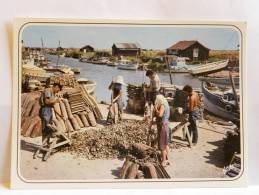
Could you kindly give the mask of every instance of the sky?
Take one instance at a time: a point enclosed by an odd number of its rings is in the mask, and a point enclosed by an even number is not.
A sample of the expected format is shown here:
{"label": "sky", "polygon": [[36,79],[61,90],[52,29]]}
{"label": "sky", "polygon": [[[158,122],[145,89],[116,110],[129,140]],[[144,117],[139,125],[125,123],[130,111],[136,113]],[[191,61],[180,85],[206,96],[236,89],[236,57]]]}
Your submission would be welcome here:
{"label": "sky", "polygon": [[125,43],[129,42],[134,43],[139,43],[142,49],[165,49],[182,40],[197,40],[206,47],[212,50],[234,50],[238,49],[239,41],[239,34],[236,29],[227,27],[210,27],[192,26],[188,27],[172,26],[129,26],[77,26],[43,25],[31,25],[24,28],[21,36],[25,46],[34,47],[41,47],[41,38],[43,39],[44,47],[51,48],[57,48],[60,40],[61,47],[66,48],[71,47],[80,48],[86,45],[90,45],[96,49],[111,49],[113,43]]}

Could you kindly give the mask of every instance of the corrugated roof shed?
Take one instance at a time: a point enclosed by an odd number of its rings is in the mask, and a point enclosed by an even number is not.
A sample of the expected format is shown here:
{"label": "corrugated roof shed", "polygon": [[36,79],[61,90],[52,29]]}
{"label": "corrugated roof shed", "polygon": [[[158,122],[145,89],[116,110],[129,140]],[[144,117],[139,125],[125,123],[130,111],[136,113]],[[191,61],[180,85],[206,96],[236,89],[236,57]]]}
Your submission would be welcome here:
{"label": "corrugated roof shed", "polygon": [[114,44],[116,48],[125,49],[139,49],[142,47],[137,43],[114,43]]}
{"label": "corrugated roof shed", "polygon": [[196,40],[193,40],[189,41],[180,41],[175,44],[167,49],[174,50],[184,50],[196,43],[197,43],[197,42],[205,48],[207,49],[209,48],[207,48],[197,41]]}

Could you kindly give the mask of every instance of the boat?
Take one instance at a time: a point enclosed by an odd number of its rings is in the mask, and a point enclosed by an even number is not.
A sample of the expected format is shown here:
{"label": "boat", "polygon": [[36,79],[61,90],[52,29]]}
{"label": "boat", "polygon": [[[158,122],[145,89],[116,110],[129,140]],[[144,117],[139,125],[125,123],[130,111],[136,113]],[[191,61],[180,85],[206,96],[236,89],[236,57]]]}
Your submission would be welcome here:
{"label": "boat", "polygon": [[80,74],[80,68],[79,68],[73,67],[75,68],[71,68],[71,69],[74,73],[75,74]]}
{"label": "boat", "polygon": [[[232,89],[230,87],[226,90],[222,90],[218,87],[210,83],[206,82],[202,82],[202,92],[204,97],[203,98],[204,108],[209,112],[215,115],[224,119],[235,122],[235,121],[239,121],[240,113],[234,97],[235,97]],[[238,99],[238,103],[239,101],[239,95],[237,95]]]}
{"label": "boat", "polygon": [[[219,85],[231,85],[231,81],[230,81],[229,77],[200,77],[198,78],[202,81],[213,83]],[[235,85],[237,85],[238,87],[239,83],[239,77],[233,77]]]}
{"label": "boat", "polygon": [[[167,56],[168,60],[168,62],[169,64],[168,63],[167,67],[169,66],[170,68],[170,72],[173,73],[189,73],[189,68],[191,67],[195,67],[192,65],[187,65],[185,61],[190,59],[186,57],[180,57],[173,55],[169,55],[171,56]],[[168,67],[167,69],[164,70],[164,72],[168,73],[169,71]]]}
{"label": "boat", "polygon": [[114,67],[118,65],[118,63],[117,62],[113,62],[109,61],[105,64],[108,66],[113,66]]}
{"label": "boat", "polygon": [[87,78],[80,78],[76,80],[78,81],[77,82],[81,85],[83,85],[83,86],[90,95],[94,96],[95,93],[96,83],[95,81],[86,79]]}
{"label": "boat", "polygon": [[56,66],[52,66],[44,67],[44,71],[45,70],[48,72],[57,72],[61,73],[66,74],[74,75],[74,73],[70,67],[66,65],[58,65]]}
{"label": "boat", "polygon": [[138,64],[136,63],[134,63],[129,60],[120,60],[118,63],[117,67],[118,69],[129,70],[137,70],[138,68]]}
{"label": "boat", "polygon": [[[189,70],[187,66],[171,66],[170,68],[170,72],[173,73],[189,73]],[[169,69],[165,69],[164,72],[168,73],[169,71]]]}
{"label": "boat", "polygon": [[198,65],[194,67],[190,68],[189,69],[189,73],[194,76],[210,74],[210,73],[217,72],[226,68],[228,64],[228,60],[223,60],[221,61],[214,62],[210,63],[207,63],[202,65]]}

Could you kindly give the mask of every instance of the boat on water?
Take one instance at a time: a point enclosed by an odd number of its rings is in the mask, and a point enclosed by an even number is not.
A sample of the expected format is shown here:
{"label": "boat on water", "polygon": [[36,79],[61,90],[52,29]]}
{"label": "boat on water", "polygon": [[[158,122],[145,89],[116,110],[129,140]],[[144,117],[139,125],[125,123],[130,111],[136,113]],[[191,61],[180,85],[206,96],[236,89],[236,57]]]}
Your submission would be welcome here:
{"label": "boat on water", "polygon": [[95,93],[96,83],[95,81],[84,78],[79,78],[78,80],[77,78],[77,82],[84,87],[89,94],[93,96],[94,96]]}
{"label": "boat on water", "polygon": [[118,63],[117,67],[118,69],[129,70],[136,70],[138,69],[138,65],[137,63],[133,63],[133,62],[129,60],[123,59],[122,61],[121,59]]}
{"label": "boat on water", "polygon": [[45,70],[48,72],[57,72],[61,73],[66,74],[74,75],[74,71],[73,73],[72,68],[66,65],[55,65],[57,66],[52,66],[44,67],[44,71]]}
{"label": "boat on water", "polygon": [[[189,70],[187,66],[171,66],[170,68],[170,72],[173,73],[189,73]],[[164,72],[168,73],[169,71],[169,69],[165,69]]]}
{"label": "boat on water", "polygon": [[194,76],[204,75],[220,71],[221,70],[226,68],[228,64],[228,60],[223,60],[221,61],[214,62],[210,63],[207,63],[202,65],[198,65],[194,67],[190,68],[189,69],[189,73]]}
{"label": "boat on water", "polygon": [[79,68],[73,67],[75,68],[71,68],[71,69],[74,73],[75,74],[80,74],[80,68]]}
{"label": "boat on water", "polygon": [[[232,89],[228,88],[227,90],[223,90],[216,86],[210,83],[206,82],[202,82],[202,92],[204,96],[203,99],[204,104],[204,108],[211,113],[219,117],[226,119],[230,121],[239,121],[240,113],[237,105],[236,104],[235,97]],[[238,101],[239,103],[239,95],[237,91]]]}
{"label": "boat on water", "polygon": [[[202,81],[213,83],[219,85],[231,85],[231,81],[230,81],[229,77],[200,77],[198,78]],[[239,83],[239,77],[233,77],[235,85],[237,85],[238,87]]]}
{"label": "boat on water", "polygon": [[109,61],[105,64],[108,66],[113,66],[114,67],[118,65],[118,63],[117,62],[113,62]]}

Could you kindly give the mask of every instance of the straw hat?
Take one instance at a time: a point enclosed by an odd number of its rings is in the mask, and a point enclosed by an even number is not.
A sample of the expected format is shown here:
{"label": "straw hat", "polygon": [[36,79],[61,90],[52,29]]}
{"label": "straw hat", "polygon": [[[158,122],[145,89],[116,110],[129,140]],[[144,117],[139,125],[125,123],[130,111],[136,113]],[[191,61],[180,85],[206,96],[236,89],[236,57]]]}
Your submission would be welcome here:
{"label": "straw hat", "polygon": [[123,76],[120,75],[118,76],[116,78],[115,77],[113,81],[115,82],[113,83],[118,83],[124,85],[126,85],[124,82]]}

